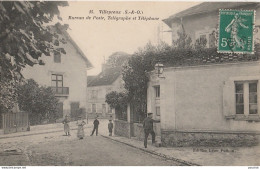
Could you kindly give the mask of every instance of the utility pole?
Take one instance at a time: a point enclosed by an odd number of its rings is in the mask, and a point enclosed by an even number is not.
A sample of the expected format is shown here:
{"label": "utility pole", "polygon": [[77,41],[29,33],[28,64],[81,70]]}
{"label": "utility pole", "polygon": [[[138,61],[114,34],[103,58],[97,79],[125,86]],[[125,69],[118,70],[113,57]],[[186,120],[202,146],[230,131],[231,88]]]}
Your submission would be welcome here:
{"label": "utility pole", "polygon": [[172,32],[172,30],[170,30],[164,31],[164,29],[163,24],[159,24],[157,28],[157,43],[158,45],[162,42],[164,41],[164,34],[162,33]]}

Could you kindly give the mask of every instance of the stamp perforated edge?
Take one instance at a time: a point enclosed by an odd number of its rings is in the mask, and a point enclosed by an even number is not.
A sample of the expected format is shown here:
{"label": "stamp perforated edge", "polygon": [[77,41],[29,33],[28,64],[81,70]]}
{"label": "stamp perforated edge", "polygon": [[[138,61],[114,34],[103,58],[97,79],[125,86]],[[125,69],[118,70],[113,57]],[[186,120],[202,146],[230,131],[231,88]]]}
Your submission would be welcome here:
{"label": "stamp perforated edge", "polygon": [[[254,37],[255,24],[256,16],[256,11],[254,10],[244,10],[238,9],[240,10],[232,9],[219,9],[218,17],[218,21],[217,32],[218,32],[217,36],[218,34],[217,39],[217,53],[228,54],[254,54],[255,52]],[[236,10],[237,11],[249,11],[254,13],[253,24],[253,28],[252,26],[253,31],[252,44],[252,52],[242,52],[226,51],[219,51],[219,39],[220,35],[219,37],[220,31],[220,12],[221,10],[232,11]]]}

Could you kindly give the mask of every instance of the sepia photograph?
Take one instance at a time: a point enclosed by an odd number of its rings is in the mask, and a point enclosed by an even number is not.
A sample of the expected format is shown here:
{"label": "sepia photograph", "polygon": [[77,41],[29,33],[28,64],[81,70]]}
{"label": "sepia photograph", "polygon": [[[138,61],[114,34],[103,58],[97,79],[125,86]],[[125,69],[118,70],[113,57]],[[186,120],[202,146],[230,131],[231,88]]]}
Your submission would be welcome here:
{"label": "sepia photograph", "polygon": [[51,1],[0,1],[0,169],[25,169],[32,166],[67,166],[71,167],[84,166],[216,166],[243,166],[249,169],[259,169],[260,161],[260,85],[260,2],[256,1]]}

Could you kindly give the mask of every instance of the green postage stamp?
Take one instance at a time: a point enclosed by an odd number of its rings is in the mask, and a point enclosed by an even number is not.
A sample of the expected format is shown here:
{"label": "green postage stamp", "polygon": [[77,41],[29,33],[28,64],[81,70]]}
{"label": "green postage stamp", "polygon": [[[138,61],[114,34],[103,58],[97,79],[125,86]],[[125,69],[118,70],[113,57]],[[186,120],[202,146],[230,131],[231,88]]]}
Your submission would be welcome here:
{"label": "green postage stamp", "polygon": [[253,53],[254,51],[253,34],[254,27],[255,11],[251,10],[232,10],[220,9],[219,14],[219,29],[218,48],[218,52],[221,53]]}

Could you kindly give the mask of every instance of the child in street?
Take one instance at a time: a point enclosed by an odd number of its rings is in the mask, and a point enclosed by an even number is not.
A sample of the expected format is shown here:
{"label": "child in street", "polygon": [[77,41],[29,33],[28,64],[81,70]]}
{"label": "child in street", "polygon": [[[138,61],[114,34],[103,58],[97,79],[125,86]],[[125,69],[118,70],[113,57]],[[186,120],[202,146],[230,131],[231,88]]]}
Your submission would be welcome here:
{"label": "child in street", "polygon": [[64,131],[66,136],[70,136],[70,126],[69,125],[70,121],[68,117],[68,115],[66,115],[64,120],[62,122],[64,125]]}
{"label": "child in street", "polygon": [[110,119],[108,124],[109,136],[112,136],[113,126],[112,120]]}
{"label": "child in street", "polygon": [[81,117],[78,118],[81,119],[77,121],[78,129],[77,133],[77,137],[80,139],[83,139],[85,137],[84,128],[85,123],[86,124],[81,118]]}

